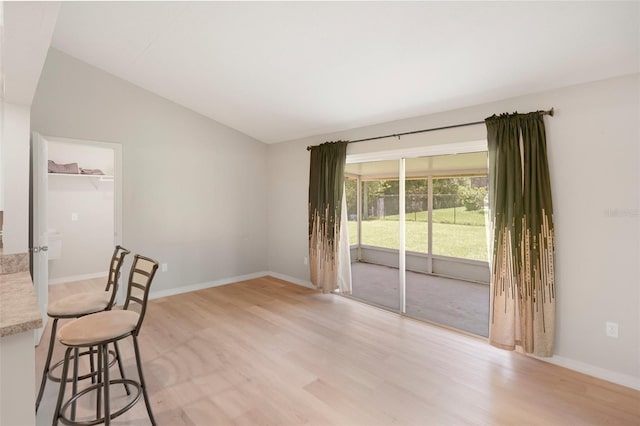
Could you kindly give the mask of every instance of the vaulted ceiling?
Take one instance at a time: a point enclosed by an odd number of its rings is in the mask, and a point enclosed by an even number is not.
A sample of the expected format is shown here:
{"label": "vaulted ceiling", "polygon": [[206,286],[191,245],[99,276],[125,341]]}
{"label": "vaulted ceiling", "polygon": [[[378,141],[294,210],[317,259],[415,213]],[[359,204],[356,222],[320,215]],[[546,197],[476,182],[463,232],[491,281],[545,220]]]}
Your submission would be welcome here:
{"label": "vaulted ceiling", "polygon": [[52,47],[267,143],[272,143],[437,112],[639,71],[639,2],[186,2],[63,2],[52,39]]}

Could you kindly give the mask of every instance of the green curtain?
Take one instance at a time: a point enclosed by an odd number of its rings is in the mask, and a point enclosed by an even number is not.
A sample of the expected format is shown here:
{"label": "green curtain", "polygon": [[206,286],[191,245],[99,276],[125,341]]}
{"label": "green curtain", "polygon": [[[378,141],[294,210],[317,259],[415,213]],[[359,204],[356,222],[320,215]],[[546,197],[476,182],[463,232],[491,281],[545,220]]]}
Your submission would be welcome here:
{"label": "green curtain", "polygon": [[524,352],[542,356],[551,356],[553,352],[555,317],[554,233],[552,200],[546,149],[545,128],[543,118],[544,112],[494,116],[486,119],[489,157],[489,203],[491,216],[492,244],[491,269],[490,343],[496,347],[512,350],[520,346]]}
{"label": "green curtain", "polygon": [[343,141],[325,143],[311,148],[309,187],[309,227],[308,231],[309,241],[311,282],[319,289],[324,292],[329,292],[338,289],[338,263],[341,219],[344,183],[344,172],[347,146],[348,142]]}

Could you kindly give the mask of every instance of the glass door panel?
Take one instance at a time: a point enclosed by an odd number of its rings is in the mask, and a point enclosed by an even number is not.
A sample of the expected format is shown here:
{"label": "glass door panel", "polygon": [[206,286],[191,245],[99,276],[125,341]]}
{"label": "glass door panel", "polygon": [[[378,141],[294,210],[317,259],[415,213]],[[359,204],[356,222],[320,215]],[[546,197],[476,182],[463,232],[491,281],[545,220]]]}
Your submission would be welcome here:
{"label": "glass door panel", "polygon": [[486,175],[476,176],[456,175],[445,170],[455,170],[457,165],[482,159],[468,158],[469,154],[406,159],[406,246],[405,296],[407,314],[414,317],[479,335],[488,336],[489,285],[453,278],[459,271],[480,267],[478,262],[474,265],[468,261],[487,261],[485,217]]}
{"label": "glass door panel", "polygon": [[393,310],[400,310],[399,268],[399,162],[394,160],[350,165],[356,168],[361,181],[360,195],[361,213],[360,257],[357,262],[352,262],[352,296],[367,302]]}

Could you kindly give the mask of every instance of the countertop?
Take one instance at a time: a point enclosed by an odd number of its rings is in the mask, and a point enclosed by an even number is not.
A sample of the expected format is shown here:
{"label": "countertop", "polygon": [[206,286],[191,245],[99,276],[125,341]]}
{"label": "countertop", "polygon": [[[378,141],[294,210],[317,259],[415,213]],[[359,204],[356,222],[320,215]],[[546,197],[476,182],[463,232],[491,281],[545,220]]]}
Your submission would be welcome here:
{"label": "countertop", "polygon": [[29,271],[7,274],[0,274],[0,337],[16,334],[27,331],[36,329],[42,327],[42,318],[38,306],[35,291]]}

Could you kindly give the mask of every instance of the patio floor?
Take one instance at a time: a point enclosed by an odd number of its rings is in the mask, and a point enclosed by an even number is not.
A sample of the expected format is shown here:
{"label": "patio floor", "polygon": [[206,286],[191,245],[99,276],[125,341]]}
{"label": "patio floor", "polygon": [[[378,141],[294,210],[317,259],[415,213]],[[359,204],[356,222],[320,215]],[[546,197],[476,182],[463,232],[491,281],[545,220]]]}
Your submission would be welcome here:
{"label": "patio floor", "polygon": [[[406,313],[411,316],[481,336],[488,337],[489,293],[488,285],[406,271]],[[398,269],[379,265],[361,262],[356,262],[351,264],[352,272],[352,297],[394,310],[399,310],[399,284]]]}

